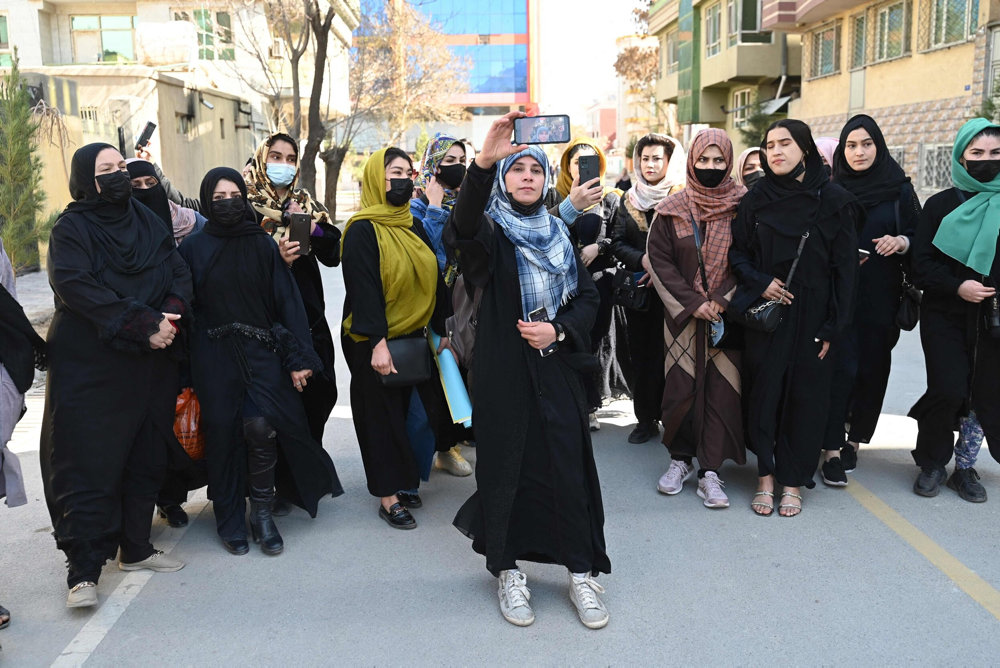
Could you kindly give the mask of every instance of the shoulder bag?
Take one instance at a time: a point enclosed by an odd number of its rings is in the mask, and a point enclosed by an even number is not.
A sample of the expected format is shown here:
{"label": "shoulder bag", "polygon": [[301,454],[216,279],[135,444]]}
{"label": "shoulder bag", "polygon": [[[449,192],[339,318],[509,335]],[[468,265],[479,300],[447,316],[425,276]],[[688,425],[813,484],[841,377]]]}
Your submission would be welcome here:
{"label": "shoulder bag", "polygon": [[614,303],[629,309],[639,311],[647,311],[649,307],[648,287],[638,285],[635,273],[620,265],[616,269],[613,281],[613,293]]}
{"label": "shoulder bag", "polygon": [[[912,331],[917,325],[919,318],[920,305],[922,298],[922,292],[910,282],[905,269],[902,272],[902,282],[900,296],[895,319],[896,326],[905,331]],[[898,236],[900,232],[900,206],[898,198],[895,203],[896,230]]]}
{"label": "shoulder bag", "polygon": [[[760,297],[742,313],[734,315],[732,319],[741,325],[753,330],[769,333],[774,332],[778,327],[783,318],[788,306],[779,300],[768,300]],[[785,282],[786,286],[790,287],[805,244],[810,234],[808,229],[801,237],[792,266]]]}
{"label": "shoulder bag", "polygon": [[397,387],[414,386],[429,380],[433,377],[435,371],[429,343],[427,337],[427,329],[392,339],[386,339],[393,365],[397,372],[384,375],[378,374],[380,382],[387,387]]}

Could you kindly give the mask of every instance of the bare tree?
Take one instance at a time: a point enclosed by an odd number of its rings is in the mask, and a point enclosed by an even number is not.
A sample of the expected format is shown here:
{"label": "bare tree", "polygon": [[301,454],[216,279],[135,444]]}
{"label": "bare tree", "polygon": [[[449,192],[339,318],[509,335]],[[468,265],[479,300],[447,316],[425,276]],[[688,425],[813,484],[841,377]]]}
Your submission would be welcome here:
{"label": "bare tree", "polygon": [[330,31],[337,12],[332,5],[328,6],[326,12],[321,11],[318,0],[305,0],[307,21],[315,43],[314,54],[314,72],[308,112],[308,132],[307,139],[300,162],[300,186],[315,194],[316,166],[316,158],[326,134],[320,107],[321,103],[323,84],[327,67]]}

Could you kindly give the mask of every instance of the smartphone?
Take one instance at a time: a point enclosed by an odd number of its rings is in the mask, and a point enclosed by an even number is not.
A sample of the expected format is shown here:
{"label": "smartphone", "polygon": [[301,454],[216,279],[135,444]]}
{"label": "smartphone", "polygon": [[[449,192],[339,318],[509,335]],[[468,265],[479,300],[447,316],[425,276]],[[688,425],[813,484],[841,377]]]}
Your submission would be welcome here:
{"label": "smartphone", "polygon": [[148,145],[152,135],[157,125],[152,122],[147,122],[136,143],[135,150],[140,150],[144,148]]}
{"label": "smartphone", "polygon": [[[527,322],[547,322],[549,321],[545,307],[540,307],[527,315]],[[555,342],[546,348],[538,351],[543,358],[550,355],[558,349],[558,343]]]}
{"label": "smartphone", "polygon": [[578,184],[582,185],[596,178],[600,178],[600,158],[596,155],[581,155],[578,160],[579,174]]}
{"label": "smartphone", "polygon": [[859,259],[863,259],[867,258],[871,255],[870,251],[868,251],[864,249],[858,249]]}
{"label": "smartphone", "polygon": [[300,246],[296,252],[296,254],[301,256],[308,255],[310,248],[311,224],[311,215],[304,213],[287,213],[289,221],[289,242],[299,242]]}
{"label": "smartphone", "polygon": [[568,115],[549,115],[518,118],[514,120],[514,144],[524,144],[565,143],[570,142],[570,123]]}

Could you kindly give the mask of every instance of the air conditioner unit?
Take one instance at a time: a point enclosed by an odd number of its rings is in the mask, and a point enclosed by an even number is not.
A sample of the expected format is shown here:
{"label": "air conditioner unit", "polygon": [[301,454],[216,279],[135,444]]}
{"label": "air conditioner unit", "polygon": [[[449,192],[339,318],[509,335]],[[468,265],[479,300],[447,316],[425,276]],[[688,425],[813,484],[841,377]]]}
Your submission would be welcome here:
{"label": "air conditioner unit", "polygon": [[285,44],[283,39],[273,39],[268,51],[268,57],[273,60],[280,60],[285,58]]}

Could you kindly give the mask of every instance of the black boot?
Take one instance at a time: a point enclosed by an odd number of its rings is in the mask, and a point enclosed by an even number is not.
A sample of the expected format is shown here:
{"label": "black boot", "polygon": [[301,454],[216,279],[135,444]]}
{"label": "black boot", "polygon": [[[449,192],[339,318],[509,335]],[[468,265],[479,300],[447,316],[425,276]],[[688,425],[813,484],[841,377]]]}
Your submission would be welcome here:
{"label": "black boot", "polygon": [[244,420],[245,435],[248,447],[248,466],[250,489],[250,523],[253,540],[259,543],[263,552],[270,555],[280,554],[283,550],[283,541],[273,520],[272,509],[275,494],[274,480],[277,456],[276,432],[262,416]]}

